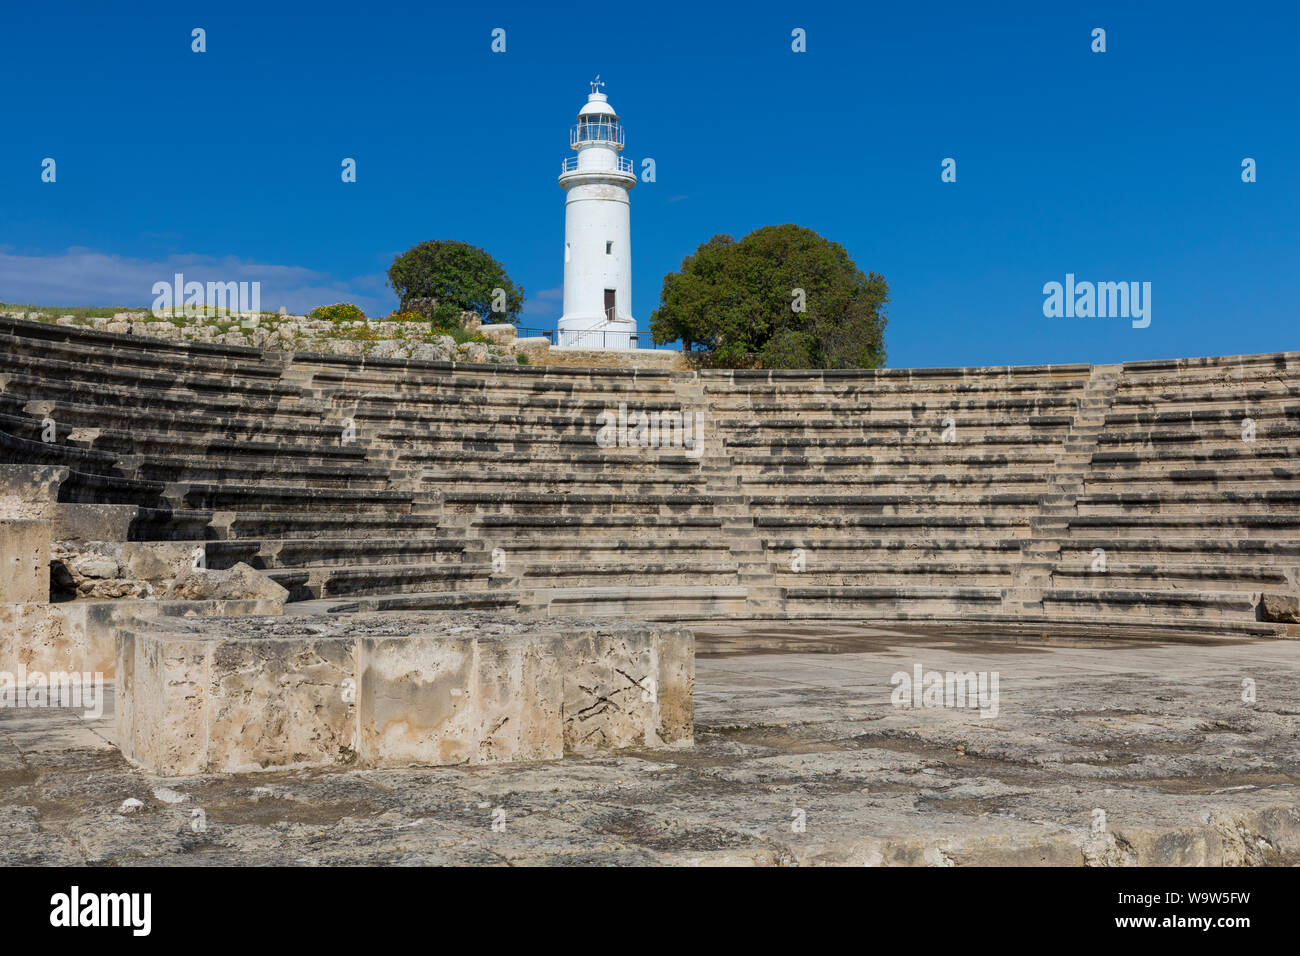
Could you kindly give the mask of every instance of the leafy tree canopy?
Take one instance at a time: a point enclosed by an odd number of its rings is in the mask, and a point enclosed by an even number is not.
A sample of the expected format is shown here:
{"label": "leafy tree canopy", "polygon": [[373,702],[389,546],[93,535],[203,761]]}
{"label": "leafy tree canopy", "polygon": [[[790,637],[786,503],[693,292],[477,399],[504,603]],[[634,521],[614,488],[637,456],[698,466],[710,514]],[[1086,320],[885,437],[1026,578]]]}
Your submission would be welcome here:
{"label": "leafy tree canopy", "polygon": [[432,298],[438,300],[438,311],[452,316],[464,311],[476,312],[484,321],[510,322],[518,317],[525,299],[524,289],[511,281],[502,265],[483,249],[454,240],[433,240],[420,243],[396,257],[388,272],[388,282],[402,300],[400,311],[406,312],[408,302],[413,299]]}
{"label": "leafy tree canopy", "polygon": [[665,276],[658,308],[651,315],[651,332],[660,345],[681,338],[684,348],[707,351],[718,366],[739,366],[757,361],[765,368],[876,368],[885,361],[884,334],[889,287],[882,275],[860,271],[843,247],[804,227],[786,224],[760,228],[739,240],[717,234],[684,260],[680,271]]}

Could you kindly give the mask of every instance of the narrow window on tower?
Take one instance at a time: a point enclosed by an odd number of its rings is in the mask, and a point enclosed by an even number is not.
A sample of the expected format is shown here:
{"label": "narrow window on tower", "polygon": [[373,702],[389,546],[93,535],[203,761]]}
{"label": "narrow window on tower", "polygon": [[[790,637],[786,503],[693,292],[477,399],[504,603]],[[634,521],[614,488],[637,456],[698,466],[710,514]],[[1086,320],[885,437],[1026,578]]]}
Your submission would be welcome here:
{"label": "narrow window on tower", "polygon": [[607,241],[606,246],[606,255],[612,255],[613,243],[612,241]]}
{"label": "narrow window on tower", "polygon": [[571,254],[571,247],[570,243],[566,242],[565,245],[564,260],[566,263],[570,262]]}

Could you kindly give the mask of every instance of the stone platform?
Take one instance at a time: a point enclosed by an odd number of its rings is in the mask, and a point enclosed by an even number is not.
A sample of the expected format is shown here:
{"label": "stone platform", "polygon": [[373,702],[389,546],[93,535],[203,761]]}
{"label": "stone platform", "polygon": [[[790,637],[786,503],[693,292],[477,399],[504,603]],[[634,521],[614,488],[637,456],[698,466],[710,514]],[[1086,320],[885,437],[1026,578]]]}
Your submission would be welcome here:
{"label": "stone platform", "polygon": [[[111,693],[103,718],[87,720],[73,710],[0,710],[0,866],[64,864],[226,866],[273,865],[1296,865],[1300,855],[1300,644],[1287,641],[1200,640],[1173,643],[1111,635],[1076,636],[929,628],[908,631],[850,624],[739,622],[697,627],[695,747],[661,750],[636,747],[537,762],[387,769],[311,769],[161,779],[127,763],[116,748]],[[972,709],[893,707],[889,678],[920,663],[927,670],[998,671],[1000,704],[996,718]],[[1243,679],[1255,680],[1255,700],[1243,701]]]}
{"label": "stone platform", "polygon": [[557,759],[564,755],[636,747],[651,748],[690,743],[692,734],[693,637],[681,627],[566,620],[531,623],[478,614],[377,613],[351,616],[160,621],[119,633],[117,648],[117,739],[124,756],[157,775],[180,775],[310,767],[371,768],[450,765]]}

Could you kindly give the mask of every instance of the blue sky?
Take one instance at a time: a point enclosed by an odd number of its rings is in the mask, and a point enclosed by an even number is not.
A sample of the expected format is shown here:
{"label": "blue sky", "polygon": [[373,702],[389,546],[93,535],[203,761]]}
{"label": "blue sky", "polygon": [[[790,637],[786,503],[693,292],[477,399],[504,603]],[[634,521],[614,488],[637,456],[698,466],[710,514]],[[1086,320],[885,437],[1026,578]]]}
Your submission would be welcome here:
{"label": "blue sky", "polygon": [[[665,275],[709,236],[794,221],[844,245],[861,269],[881,272],[890,283],[889,366],[917,366],[1121,360],[1300,348],[1300,60],[1294,52],[1300,15],[1295,4],[1099,3],[862,4],[764,3],[455,4],[7,3],[0,10],[0,301],[147,306],[153,281],[260,279],[265,309],[351,300],[380,315],[396,304],[383,275],[395,254],[426,238],[460,239],[487,248],[528,291],[524,325],[552,328],[560,310],[564,196],[556,181],[570,126],[596,72],[625,124],[630,158],[655,158],[658,179],[632,191],[633,311],[645,329]],[[1135,330],[1126,319],[1044,318],[1042,286],[1069,273],[1081,280],[1151,282],[1151,326]],[[358,182],[340,182],[342,158],[357,159]],[[191,28],[207,30],[207,53],[191,53]],[[957,159],[957,182],[939,181],[944,157]],[[1241,182],[1242,158],[1257,160],[1258,182]],[[57,182],[41,183],[42,158],[57,160]],[[1090,52],[1092,28],[1107,30],[1105,54]],[[791,52],[793,28],[807,30],[807,53]],[[489,50],[494,27],[506,29],[506,53]]]}

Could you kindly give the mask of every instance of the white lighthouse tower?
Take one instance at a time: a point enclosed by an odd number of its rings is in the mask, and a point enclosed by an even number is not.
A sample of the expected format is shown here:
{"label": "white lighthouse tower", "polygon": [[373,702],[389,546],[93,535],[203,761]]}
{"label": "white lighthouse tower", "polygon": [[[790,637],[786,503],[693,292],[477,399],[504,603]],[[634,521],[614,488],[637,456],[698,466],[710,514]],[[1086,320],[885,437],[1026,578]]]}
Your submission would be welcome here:
{"label": "white lighthouse tower", "polygon": [[616,114],[599,88],[604,85],[598,76],[591,84],[592,90],[571,131],[570,146],[577,154],[563,161],[559,183],[566,191],[563,314],[558,323],[557,345],[593,348],[636,348],[636,323],[631,312],[630,189],[637,183],[631,160],[619,156],[624,146],[624,133]]}

